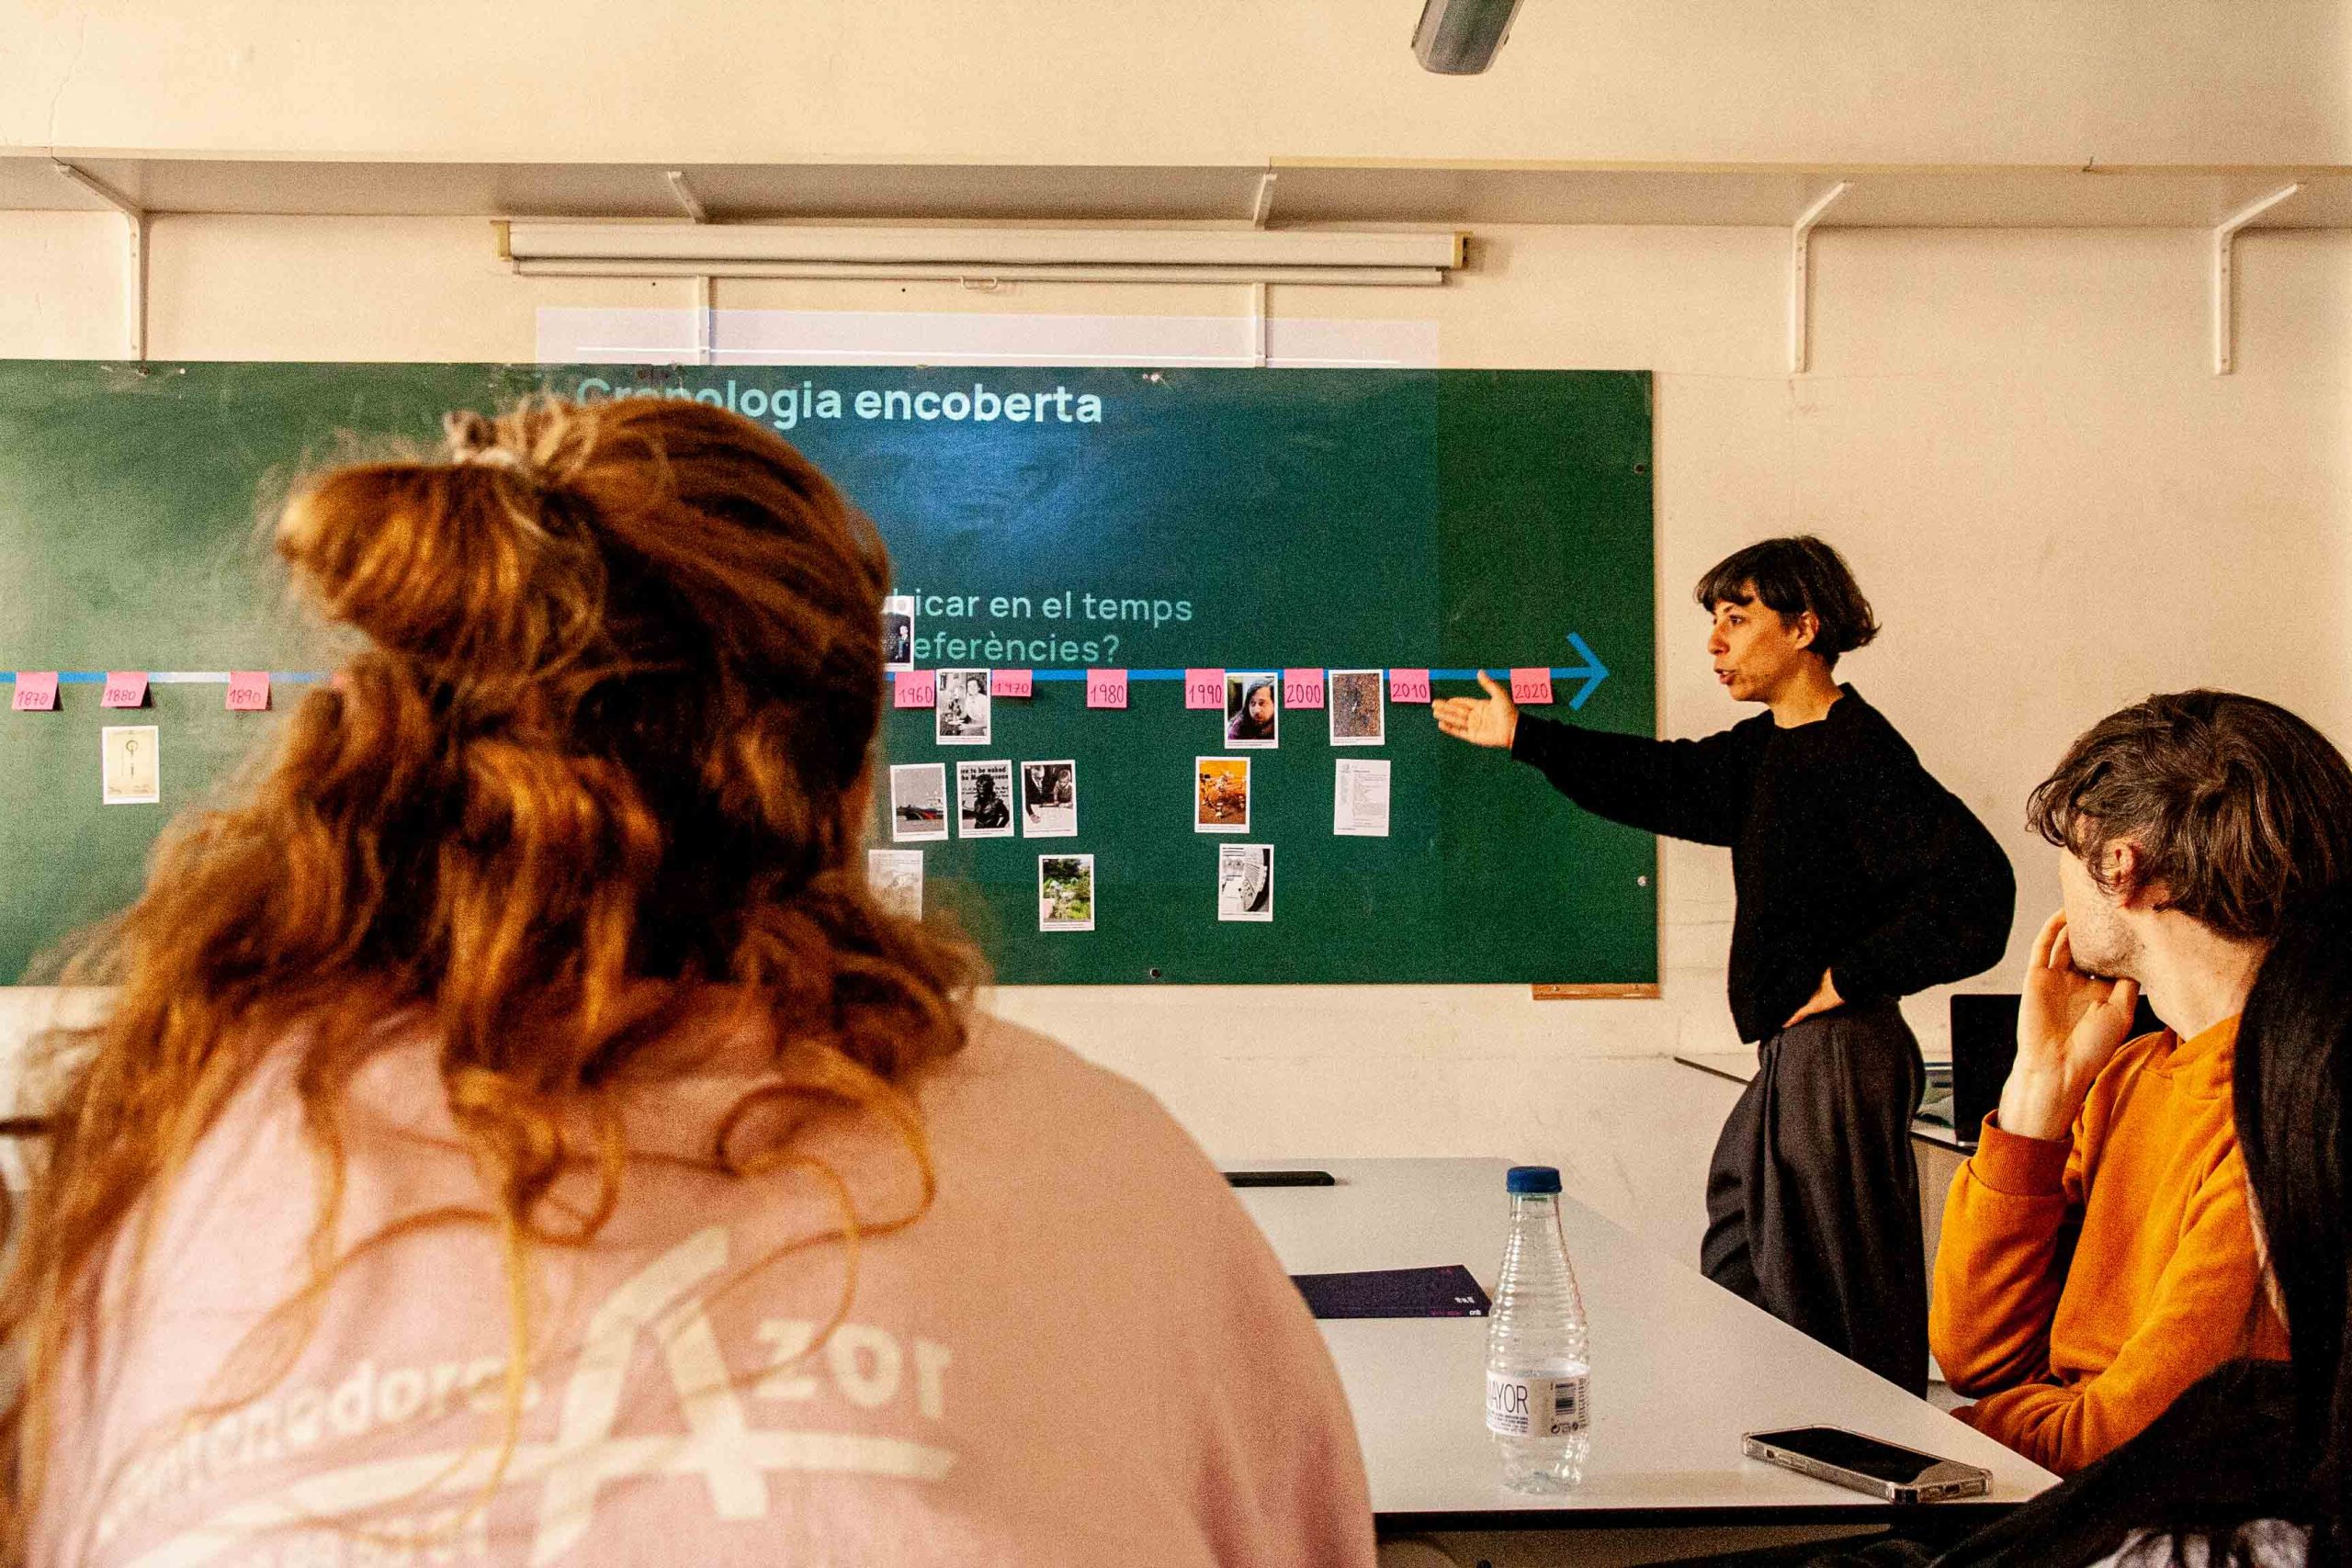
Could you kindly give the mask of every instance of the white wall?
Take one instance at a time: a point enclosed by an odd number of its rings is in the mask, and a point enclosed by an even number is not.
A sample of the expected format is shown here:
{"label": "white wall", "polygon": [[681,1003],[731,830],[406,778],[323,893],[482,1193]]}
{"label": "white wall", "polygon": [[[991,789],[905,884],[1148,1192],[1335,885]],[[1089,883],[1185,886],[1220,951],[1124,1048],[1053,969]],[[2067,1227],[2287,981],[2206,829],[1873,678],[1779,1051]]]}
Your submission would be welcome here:
{"label": "white wall", "polygon": [[[1823,231],[1815,243],[1815,371],[1792,378],[1782,364],[1784,236],[1743,229],[1483,230],[1476,268],[1441,290],[1271,289],[1275,314],[1434,316],[1446,366],[1646,367],[1656,370],[1662,728],[1694,734],[1736,716],[1711,681],[1686,586],[1724,552],[1765,533],[1817,527],[1848,549],[1889,631],[1844,669],[2008,847],[2023,889],[2008,970],[2056,892],[2049,851],[2020,829],[2023,796],[2086,723],[2146,691],[2213,682],[2279,698],[2352,743],[2346,614],[2352,604],[2352,234],[2264,231],[2242,243],[2238,374],[2210,373],[2202,234],[2185,231]],[[1147,1083],[1216,1154],[1497,1153],[1563,1164],[1578,1191],[1683,1258],[1696,1250],[1700,1167],[1732,1091],[1666,1059],[1671,1051],[1736,1048],[1721,995],[1732,889],[1722,852],[1670,844],[1663,855],[1665,1000],[1533,1004],[1519,987],[1042,988],[1003,993],[998,1005]],[[517,279],[499,269],[481,221],[163,217],[153,229],[152,352],[160,358],[529,359],[537,305],[687,304],[689,285]],[[121,320],[109,220],[0,213],[0,356],[113,354]],[[947,285],[721,283],[727,308],[1207,313],[1245,309],[1239,288],[1019,286],[982,297]],[[1932,1043],[1940,1009],[1928,998],[1910,1010]]]}
{"label": "white wall", "polygon": [[1487,76],[1445,80],[1419,72],[1408,48],[1418,0],[923,0],[921,4],[710,0],[408,0],[399,5],[321,5],[312,0],[0,0],[0,146],[261,154],[405,154],[461,160],[1238,164],[1282,156],[1713,162],[2327,164],[2352,162],[2352,46],[2338,0],[1679,0],[1673,4],[1528,0],[1510,44]]}

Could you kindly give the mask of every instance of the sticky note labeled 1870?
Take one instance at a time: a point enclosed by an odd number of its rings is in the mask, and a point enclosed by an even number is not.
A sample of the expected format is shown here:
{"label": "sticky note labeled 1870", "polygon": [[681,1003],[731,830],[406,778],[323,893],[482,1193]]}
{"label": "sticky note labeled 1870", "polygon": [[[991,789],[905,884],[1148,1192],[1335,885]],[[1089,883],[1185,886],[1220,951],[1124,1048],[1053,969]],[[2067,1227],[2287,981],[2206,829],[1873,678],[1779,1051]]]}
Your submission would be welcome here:
{"label": "sticky note labeled 1870", "polygon": [[17,671],[12,707],[15,712],[52,711],[57,708],[58,671]]}
{"label": "sticky note labeled 1870", "polygon": [[1547,668],[1513,668],[1510,672],[1510,694],[1514,703],[1524,705],[1547,705],[1554,702],[1551,671]]}
{"label": "sticky note labeled 1870", "polygon": [[1091,669],[1086,674],[1087,705],[1091,708],[1125,709],[1128,705],[1129,675],[1125,669]]}
{"label": "sticky note labeled 1870", "polygon": [[109,671],[107,675],[102,694],[101,706],[105,708],[137,708],[144,705],[150,679],[145,671]]}
{"label": "sticky note labeled 1870", "polygon": [[231,671],[225,705],[229,711],[244,712],[265,711],[269,707],[270,678],[266,671]]}
{"label": "sticky note labeled 1870", "polygon": [[1394,703],[1408,704],[1428,704],[1431,701],[1430,671],[1426,668],[1417,669],[1391,669],[1389,672],[1389,700]]}
{"label": "sticky note labeled 1870", "polygon": [[930,709],[936,705],[936,671],[903,671],[894,674],[894,706],[902,709]]}

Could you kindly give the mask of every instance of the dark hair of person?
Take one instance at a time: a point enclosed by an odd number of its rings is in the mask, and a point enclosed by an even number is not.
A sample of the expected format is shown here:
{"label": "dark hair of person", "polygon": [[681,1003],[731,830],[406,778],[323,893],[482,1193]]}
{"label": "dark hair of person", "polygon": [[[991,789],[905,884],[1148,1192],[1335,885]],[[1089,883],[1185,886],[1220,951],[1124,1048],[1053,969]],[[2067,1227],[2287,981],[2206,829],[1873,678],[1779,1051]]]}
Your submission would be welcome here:
{"label": "dark hair of person", "polygon": [[2233,693],[2197,690],[2153,696],[2104,718],[2080,738],[2028,803],[2028,826],[2081,860],[2106,892],[2120,893],[2107,864],[2109,846],[2127,839],[2137,847],[2136,886],[2159,886],[2169,907],[2229,936],[2260,941],[2273,936],[2289,912],[2352,873],[2352,766],[2312,726],[2278,705]]}
{"label": "dark hair of person", "polygon": [[1712,613],[1720,604],[1761,604],[1786,618],[1812,612],[1819,625],[1810,649],[1833,669],[1840,655],[1869,644],[1882,629],[1846,560],[1831,545],[1811,535],[1770,538],[1747,547],[1718,563],[1701,578],[1693,592],[1699,606]]}

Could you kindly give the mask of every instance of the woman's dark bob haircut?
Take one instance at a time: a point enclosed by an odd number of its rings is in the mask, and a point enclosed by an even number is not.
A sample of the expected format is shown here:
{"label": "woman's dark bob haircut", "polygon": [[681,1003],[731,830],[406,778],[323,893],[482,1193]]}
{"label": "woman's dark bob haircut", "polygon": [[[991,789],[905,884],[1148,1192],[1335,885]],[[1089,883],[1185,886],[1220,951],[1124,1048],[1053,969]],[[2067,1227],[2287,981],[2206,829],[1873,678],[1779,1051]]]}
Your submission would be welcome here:
{"label": "woman's dark bob haircut", "polygon": [[1761,604],[1787,618],[1810,611],[1820,625],[1810,649],[1833,669],[1841,654],[1869,644],[1880,631],[1878,621],[1845,560],[1831,545],[1808,535],[1768,539],[1742,548],[1711,569],[1699,581],[1693,594],[1700,606],[1712,614],[1720,604]]}

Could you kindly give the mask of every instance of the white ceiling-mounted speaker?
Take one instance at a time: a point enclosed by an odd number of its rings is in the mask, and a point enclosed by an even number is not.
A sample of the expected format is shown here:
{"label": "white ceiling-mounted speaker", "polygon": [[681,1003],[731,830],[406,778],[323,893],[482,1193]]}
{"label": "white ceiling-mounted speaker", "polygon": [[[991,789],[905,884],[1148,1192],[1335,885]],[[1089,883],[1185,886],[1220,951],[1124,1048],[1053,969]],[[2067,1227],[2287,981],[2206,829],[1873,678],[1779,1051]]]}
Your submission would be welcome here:
{"label": "white ceiling-mounted speaker", "polygon": [[1521,0],[1426,0],[1413,39],[1413,48],[1419,63],[1427,70],[1437,73],[1465,74],[1485,72],[1506,39]]}

